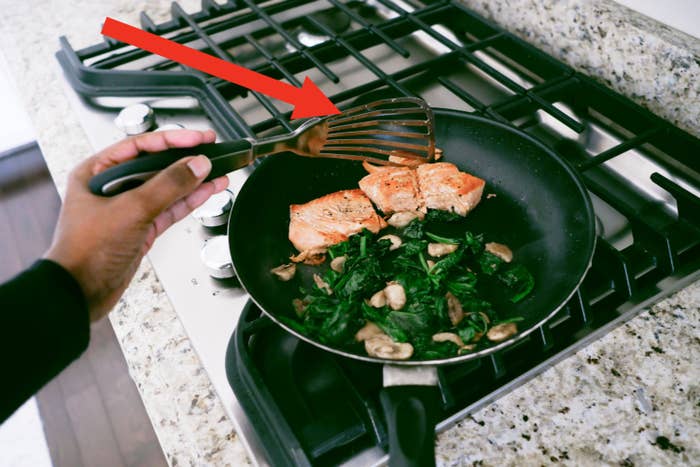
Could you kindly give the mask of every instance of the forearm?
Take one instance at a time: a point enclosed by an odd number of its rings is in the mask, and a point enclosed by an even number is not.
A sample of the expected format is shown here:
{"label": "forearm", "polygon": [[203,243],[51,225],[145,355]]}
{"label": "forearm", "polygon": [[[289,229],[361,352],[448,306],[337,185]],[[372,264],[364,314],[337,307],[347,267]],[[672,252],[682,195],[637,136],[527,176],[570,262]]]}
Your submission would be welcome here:
{"label": "forearm", "polygon": [[157,236],[206,201],[209,196],[225,189],[229,180],[225,175],[204,183],[211,169],[211,161],[205,156],[190,156],[178,160],[139,187],[113,197],[96,196],[88,190],[89,180],[99,172],[145,153],[164,151],[170,148],[185,148],[214,142],[216,135],[213,131],[174,130],[142,134],[115,144],[87,159],[71,172],[52,244],[44,259],[7,283],[0,285],[0,353],[2,377],[0,388],[0,422],[85,350],[89,339],[89,323],[103,317],[114,307],[131,280],[141,260]]}
{"label": "forearm", "polygon": [[3,383],[0,387],[0,421],[4,420],[17,408],[86,349],[89,338],[89,314],[83,293],[78,283],[67,271],[54,262],[42,260],[0,287],[0,359],[2,359]]}

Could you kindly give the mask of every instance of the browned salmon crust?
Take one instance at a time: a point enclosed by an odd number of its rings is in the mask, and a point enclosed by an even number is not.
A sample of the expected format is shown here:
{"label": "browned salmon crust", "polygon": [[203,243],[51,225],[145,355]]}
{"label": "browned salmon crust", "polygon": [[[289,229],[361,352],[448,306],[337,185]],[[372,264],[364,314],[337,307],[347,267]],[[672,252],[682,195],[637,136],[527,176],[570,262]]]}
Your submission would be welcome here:
{"label": "browned salmon crust", "polygon": [[419,188],[426,208],[455,212],[463,217],[478,204],[481,198],[485,184],[484,180],[461,171],[453,164],[445,162],[438,163],[424,164],[418,166],[416,170]]}
{"label": "browned salmon crust", "polygon": [[386,222],[376,213],[368,197],[359,189],[338,191],[299,205],[290,205],[289,239],[299,251],[316,250],[330,246],[346,240],[350,235],[360,232],[364,228],[376,233],[386,226]]}
{"label": "browned salmon crust", "polygon": [[426,212],[419,192],[416,171],[407,167],[383,167],[368,174],[359,181],[359,187],[384,214],[388,216],[396,212],[415,211]]}

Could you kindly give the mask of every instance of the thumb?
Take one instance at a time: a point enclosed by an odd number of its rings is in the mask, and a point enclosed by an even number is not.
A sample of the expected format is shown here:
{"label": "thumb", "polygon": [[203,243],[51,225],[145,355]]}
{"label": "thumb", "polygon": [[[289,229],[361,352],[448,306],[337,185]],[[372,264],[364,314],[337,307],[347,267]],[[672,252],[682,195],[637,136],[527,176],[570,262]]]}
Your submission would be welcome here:
{"label": "thumb", "polygon": [[128,192],[138,199],[134,201],[144,208],[149,222],[178,200],[188,195],[198,187],[210,172],[211,168],[211,161],[206,156],[200,155],[195,157],[188,157],[179,160],[157,174],[141,186]]}

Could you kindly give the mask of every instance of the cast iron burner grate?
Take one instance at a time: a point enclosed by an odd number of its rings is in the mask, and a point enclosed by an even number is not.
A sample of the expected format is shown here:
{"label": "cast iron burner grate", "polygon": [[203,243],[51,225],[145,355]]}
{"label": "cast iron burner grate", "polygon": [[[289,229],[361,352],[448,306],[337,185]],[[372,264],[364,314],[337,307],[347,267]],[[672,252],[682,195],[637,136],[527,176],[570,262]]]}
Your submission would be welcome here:
{"label": "cast iron burner grate", "polygon": [[[700,141],[628,100],[547,55],[453,1],[382,0],[356,1],[326,0],[230,0],[223,4],[203,0],[201,11],[189,15],[175,2],[172,7],[172,20],[157,25],[145,14],[141,14],[141,28],[298,86],[308,74],[340,108],[371,96],[407,95],[423,97],[432,105],[465,110],[518,127],[542,140],[579,171],[593,199],[598,225],[598,238],[592,268],[574,297],[549,323],[510,348],[477,361],[439,370],[444,412],[439,430],[496,398],[639,312],[643,307],[700,277]],[[349,361],[318,351],[275,327],[250,303],[243,313],[228,348],[227,363],[230,384],[252,422],[270,459],[277,464],[336,464],[368,448],[386,445],[386,432],[377,399],[380,382],[379,366]],[[75,51],[63,37],[57,57],[71,85],[87,99],[111,96],[167,97],[187,95],[194,98],[224,140],[290,129],[290,106],[112,40]]]}
{"label": "cast iron burner grate", "polygon": [[[697,243],[687,244],[686,237],[695,236],[700,220],[699,198],[676,181],[679,177],[698,190],[700,167],[700,141],[628,100],[575,71],[463,7],[458,2],[381,0],[367,2],[331,0],[295,0],[254,2],[250,0],[230,0],[222,5],[209,0],[202,0],[202,11],[189,15],[175,2],[171,7],[173,19],[157,26],[145,13],[141,13],[141,28],[234,62],[241,62],[235,52],[248,61],[251,49],[258,60],[254,70],[299,86],[301,76],[312,75],[325,88],[330,88],[331,101],[342,107],[368,95],[401,95],[423,97],[432,105],[436,87],[452,101],[450,107],[468,110],[533,133],[566,158],[582,174],[590,190],[631,222],[635,239],[651,240],[645,251],[652,253],[654,266],[671,275],[677,269],[679,256]],[[74,89],[84,96],[194,96],[223,138],[251,137],[270,130],[290,130],[289,106],[222,80],[212,77],[108,38],[102,43],[75,52],[64,36],[57,57]],[[607,162],[639,150],[664,169],[650,177],[654,185],[674,197],[672,213],[655,207],[656,202],[618,185],[606,174]],[[369,78],[348,88],[331,64],[346,56],[368,71]],[[367,57],[369,51],[381,45],[406,60],[403,67],[391,66],[386,71]],[[249,126],[242,110],[250,93],[269,117]],[[581,140],[593,137],[591,126],[614,137],[614,143],[596,148],[581,147]],[[413,55],[406,44],[417,39],[431,41],[435,54],[428,56]],[[293,31],[315,32],[316,45],[306,46]],[[474,78],[490,83],[491,89],[477,94],[469,88]],[[617,281],[627,282],[627,295],[631,297],[637,277],[622,276]],[[348,27],[335,27],[329,12],[339,13]],[[463,68],[471,70],[468,79],[454,72]],[[661,211],[651,219],[646,219],[647,211]],[[268,45],[277,38],[287,47]],[[604,241],[599,249],[607,251]]]}

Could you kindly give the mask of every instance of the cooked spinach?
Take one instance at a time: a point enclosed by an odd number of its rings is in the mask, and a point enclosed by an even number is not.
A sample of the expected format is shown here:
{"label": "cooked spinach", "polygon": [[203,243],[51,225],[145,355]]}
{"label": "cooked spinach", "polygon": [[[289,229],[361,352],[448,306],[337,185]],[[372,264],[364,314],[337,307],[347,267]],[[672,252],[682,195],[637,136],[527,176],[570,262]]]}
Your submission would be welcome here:
{"label": "cooked spinach", "polygon": [[310,302],[306,307],[301,318],[302,327],[295,329],[308,335],[312,335],[323,343],[333,345],[342,345],[352,341],[354,334],[363,323],[358,303],[350,300],[342,300],[337,298],[319,294],[308,297]]}
{"label": "cooked spinach", "polygon": [[402,231],[402,237],[406,239],[415,240],[419,240],[423,238],[424,230],[424,223],[420,219],[416,218],[411,221]]}
{"label": "cooked spinach", "polygon": [[450,238],[442,236],[437,235],[430,232],[426,232],[425,235],[430,239],[436,242],[443,243],[453,244],[457,244],[460,242],[459,239]]}
{"label": "cooked spinach", "polygon": [[476,295],[476,291],[477,275],[467,269],[459,273],[455,273],[446,279],[446,284],[447,290],[453,294],[462,302]]}
{"label": "cooked spinach", "polygon": [[430,209],[427,213],[426,218],[426,222],[454,222],[459,221],[464,218],[458,214],[454,212]]}
{"label": "cooked spinach", "polygon": [[488,276],[492,276],[496,274],[504,263],[506,262],[497,256],[485,250],[478,258],[478,262],[481,272]]}
{"label": "cooked spinach", "polygon": [[[455,356],[485,345],[483,337],[493,324],[515,321],[519,318],[500,319],[492,304],[502,302],[504,297],[512,302],[520,301],[532,291],[535,280],[523,265],[506,262],[484,249],[483,235],[466,232],[458,236],[435,233],[433,223],[455,220],[449,215],[431,211],[424,221],[416,219],[395,233],[403,241],[399,247],[390,252],[391,240],[378,240],[383,234],[374,234],[365,230],[328,249],[329,258],[345,257],[342,273],[328,269],[318,275],[330,286],[332,294],[316,286],[304,292],[304,307],[297,320],[285,320],[294,329],[329,345],[358,348],[354,335],[368,322],[374,323],[395,342],[410,342],[414,349],[412,359],[435,359]],[[391,303],[370,305],[369,298],[383,290],[389,282],[400,284],[405,294],[405,302],[397,309],[392,309]],[[443,243],[457,245],[456,250],[439,258],[431,258],[428,253],[428,243]],[[452,333],[450,340],[435,343],[433,336],[438,333]],[[450,308],[447,297],[458,301],[459,311]]]}
{"label": "cooked spinach", "polygon": [[347,299],[351,301],[358,301],[368,296],[371,292],[376,291],[377,284],[382,284],[383,275],[378,258],[370,256],[359,257],[356,261],[346,261],[344,274],[338,275],[337,281],[331,284],[331,288],[335,294],[342,299]]}
{"label": "cooked spinach", "polygon": [[531,292],[534,287],[534,278],[526,268],[520,264],[516,264],[506,269],[500,274],[497,275],[499,282],[503,284],[510,293],[510,299],[514,304],[526,297]]}

